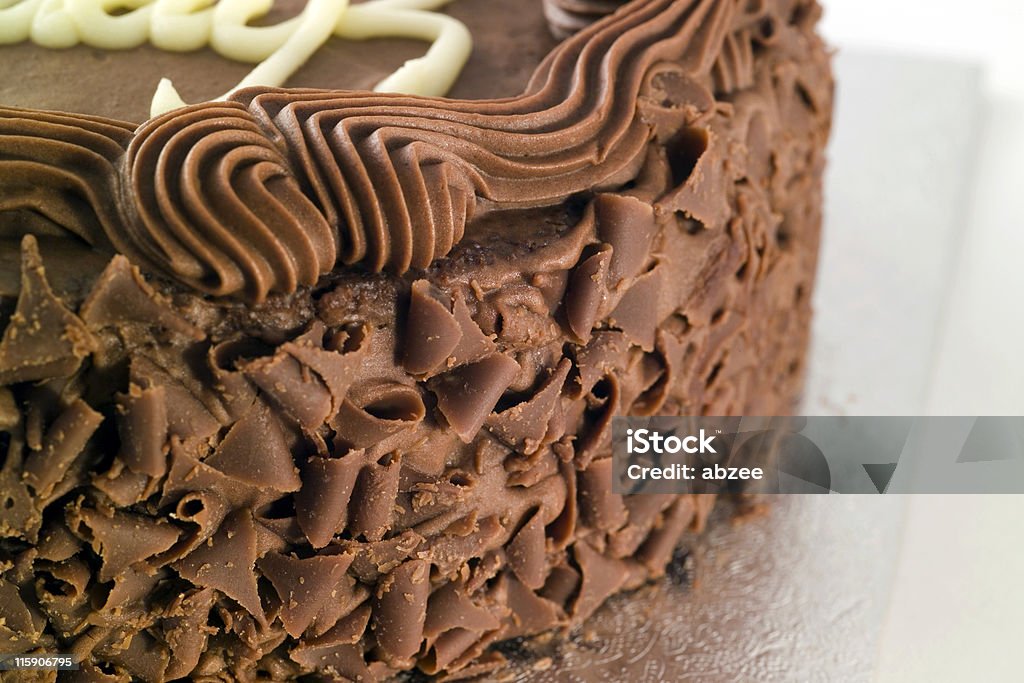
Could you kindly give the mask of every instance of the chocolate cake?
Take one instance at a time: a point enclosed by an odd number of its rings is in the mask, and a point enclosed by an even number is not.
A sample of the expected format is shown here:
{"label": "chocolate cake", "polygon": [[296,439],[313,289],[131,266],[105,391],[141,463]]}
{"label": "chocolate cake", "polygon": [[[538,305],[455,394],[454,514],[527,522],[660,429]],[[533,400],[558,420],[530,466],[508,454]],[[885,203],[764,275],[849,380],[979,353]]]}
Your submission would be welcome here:
{"label": "chocolate cake", "polygon": [[611,494],[610,425],[613,415],[788,414],[799,397],[821,218],[821,180],[833,98],[827,51],[814,32],[820,7],[812,0],[459,0],[443,10],[468,25],[475,49],[448,98],[383,94],[368,89],[425,46],[402,39],[329,40],[283,88],[255,87],[148,119],[149,96],[161,76],[171,76],[187,101],[208,99],[231,88],[249,68],[207,50],[177,55],[146,45],[116,53],[85,46],[53,51],[27,42],[1,48],[0,131],[0,653],[71,653],[82,663],[74,681],[381,680],[411,669],[452,679],[486,675],[501,666],[500,642],[582,622],[609,596],[660,576],[686,535],[702,528],[713,497]]}

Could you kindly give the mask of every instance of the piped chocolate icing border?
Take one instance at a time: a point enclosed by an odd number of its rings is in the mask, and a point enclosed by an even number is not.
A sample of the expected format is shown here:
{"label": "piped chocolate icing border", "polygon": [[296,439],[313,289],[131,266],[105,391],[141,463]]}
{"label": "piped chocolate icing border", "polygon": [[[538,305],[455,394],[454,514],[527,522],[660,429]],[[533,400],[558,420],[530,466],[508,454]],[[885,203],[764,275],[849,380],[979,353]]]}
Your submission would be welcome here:
{"label": "piped chocolate icing border", "polygon": [[0,186],[4,210],[35,210],[94,245],[108,245],[151,272],[162,273],[203,292],[262,301],[270,292],[289,293],[344,264],[398,273],[425,268],[462,240],[469,219],[488,210],[558,204],[576,193],[619,187],[637,176],[651,141],[652,127],[636,101],[662,68],[693,76],[710,70],[731,27],[735,2],[651,0],[608,18],[566,40],[544,61],[523,96],[496,101],[459,101],[353,92],[249,89],[227,101],[191,106],[148,121],[132,133],[128,124],[66,115],[0,109],[0,144],[13,151],[0,160]]}

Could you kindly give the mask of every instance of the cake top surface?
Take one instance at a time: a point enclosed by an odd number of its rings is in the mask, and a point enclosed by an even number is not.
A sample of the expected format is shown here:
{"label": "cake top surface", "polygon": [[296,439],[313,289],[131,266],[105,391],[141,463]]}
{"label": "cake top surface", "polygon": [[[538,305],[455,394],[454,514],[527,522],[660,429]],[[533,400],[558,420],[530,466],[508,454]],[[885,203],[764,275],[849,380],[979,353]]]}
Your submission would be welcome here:
{"label": "cake top surface", "polygon": [[[150,101],[161,78],[170,78],[186,102],[199,102],[217,97],[236,85],[253,69],[254,64],[226,58],[206,44],[199,49],[181,52],[159,49],[149,42],[127,49],[102,49],[81,43],[64,49],[47,49],[28,39],[7,45],[0,30],[0,60],[19,68],[0,76],[0,106],[19,107],[81,113],[137,122],[149,117]],[[473,39],[473,52],[448,95],[454,98],[478,99],[513,95],[522,91],[537,65],[557,42],[548,29],[541,2],[510,2],[506,0],[452,0],[436,10],[466,25]],[[311,57],[283,84],[292,87],[356,90],[369,90],[408,60],[418,58],[431,46],[429,42],[407,38],[382,37],[365,40],[354,40],[332,37],[314,51]],[[266,15],[250,23],[254,26],[277,26],[300,15],[308,0],[276,0]],[[8,11],[18,8],[17,2]]]}

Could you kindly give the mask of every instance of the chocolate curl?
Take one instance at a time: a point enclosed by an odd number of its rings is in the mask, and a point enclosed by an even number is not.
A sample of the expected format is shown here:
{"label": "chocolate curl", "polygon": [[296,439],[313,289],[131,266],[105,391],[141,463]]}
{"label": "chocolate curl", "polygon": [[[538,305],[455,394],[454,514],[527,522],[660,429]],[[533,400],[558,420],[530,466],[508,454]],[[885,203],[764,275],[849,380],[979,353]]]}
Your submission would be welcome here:
{"label": "chocolate curl", "polygon": [[281,348],[318,375],[330,394],[331,408],[327,419],[333,418],[340,409],[350,386],[368,351],[370,330],[365,326],[351,333],[347,331],[330,333],[322,322],[314,320],[306,332],[291,342],[284,344]]}
{"label": "chocolate curl", "polygon": [[314,639],[304,639],[288,653],[291,659],[310,670],[327,669],[354,681],[376,681],[381,679],[372,673],[367,665],[362,641],[370,621],[371,611],[369,605],[362,605],[336,624],[330,631]]}
{"label": "chocolate curl", "polygon": [[622,332],[614,331],[602,331],[596,333],[587,345],[576,352],[576,364],[578,375],[575,384],[570,384],[567,390],[569,397],[576,399],[591,393],[595,385],[612,370],[626,365],[626,357],[630,350],[630,342]]}
{"label": "chocolate curl", "polygon": [[236,364],[254,384],[277,405],[298,422],[305,431],[310,432],[334,418],[341,409],[350,385],[363,359],[367,347],[365,330],[357,348],[349,350],[344,349],[346,340],[338,335],[330,335],[322,322],[315,320],[305,332],[294,340],[281,345],[273,355],[243,361]]}
{"label": "chocolate curl", "polygon": [[517,361],[500,353],[496,353],[480,361],[451,371],[436,378],[431,385],[438,402],[438,408],[449,424],[465,443],[471,442],[504,392],[521,369]]}
{"label": "chocolate curl", "polygon": [[162,565],[179,560],[186,556],[212,536],[219,528],[230,510],[227,504],[219,494],[210,490],[187,492],[178,502],[171,516],[179,521],[196,525],[195,531],[181,540],[165,553],[154,559],[154,564]]}
{"label": "chocolate curl", "polygon": [[464,294],[461,290],[455,293],[452,313],[461,330],[460,341],[450,355],[450,361],[451,367],[456,367],[481,360],[495,351],[495,345],[493,339],[489,336],[485,335],[472,316]]}
{"label": "chocolate curl", "polygon": [[127,258],[119,254],[114,256],[96,282],[80,309],[81,318],[93,329],[101,329],[109,327],[119,328],[127,324],[139,324],[165,329],[198,341],[205,338],[205,333],[193,325],[172,308],[170,303],[164,299],[146,282],[138,268],[130,264]]}
{"label": "chocolate curl", "polygon": [[103,493],[118,507],[129,507],[145,500],[159,489],[159,481],[145,474],[133,472],[117,457],[108,472],[95,474],[90,479],[92,486]]}
{"label": "chocolate curl", "polygon": [[24,439],[12,435],[5,446],[0,443],[0,456],[4,460],[0,470],[0,527],[0,537],[11,537],[22,538],[34,543],[42,522],[42,516],[31,488],[24,480],[22,468],[24,460],[23,455],[25,448]]}
{"label": "chocolate curl", "polygon": [[428,558],[435,567],[438,574],[448,577],[455,577],[470,559],[481,557],[489,550],[497,548],[507,536],[506,530],[497,517],[493,515],[486,517],[470,527],[468,532],[461,530],[456,533],[442,533],[430,540],[420,557]]}
{"label": "chocolate curl", "polygon": [[586,619],[611,595],[618,591],[630,575],[625,561],[606,557],[593,548],[587,541],[582,540],[573,546],[573,553],[582,575],[582,580],[580,590],[573,604],[571,613],[574,622],[578,623]]}
{"label": "chocolate curl", "polygon": [[189,493],[207,490],[216,491],[222,496],[231,509],[243,507],[258,508],[280,497],[281,492],[231,477],[199,460],[188,452],[184,445],[178,439],[172,439],[169,471],[163,485],[160,505],[175,502],[182,496]]}
{"label": "chocolate curl", "polygon": [[384,578],[380,583],[374,600],[372,625],[382,658],[391,666],[402,669],[411,664],[422,643],[428,598],[430,594],[430,564],[423,560],[409,560],[398,567]]}
{"label": "chocolate curl", "polygon": [[91,544],[93,551],[100,555],[103,562],[97,577],[103,582],[109,581],[133,565],[169,549],[178,539],[180,532],[176,527],[162,520],[156,520],[131,513],[110,511],[106,513],[95,509],[83,508],[69,512],[69,525],[78,535]]}
{"label": "chocolate curl", "polygon": [[268,397],[307,431],[312,431],[324,423],[330,417],[332,408],[332,396],[323,382],[317,375],[307,372],[299,361],[281,348],[274,356],[258,359],[245,363],[242,367],[245,374]]}
{"label": "chocolate curl", "polygon": [[169,664],[170,654],[165,644],[161,642],[145,631],[138,631],[130,636],[130,641],[125,648],[120,642],[116,648],[112,647],[106,657],[111,663],[119,665],[126,669],[137,679],[148,681],[156,681],[165,679],[165,672]]}
{"label": "chocolate curl", "polygon": [[0,342],[0,385],[4,385],[71,376],[79,367],[83,359],[96,350],[97,344],[84,322],[70,311],[53,292],[47,280],[35,237],[27,234],[21,242],[21,287],[16,308]]}
{"label": "chocolate curl", "polygon": [[559,405],[561,393],[572,364],[568,359],[563,358],[530,399],[488,417],[486,423],[489,430],[502,441],[511,447],[527,455],[535,454],[544,442],[549,430],[550,421]]}
{"label": "chocolate curl", "polygon": [[476,659],[497,637],[502,624],[502,618],[508,611],[505,607],[491,602],[489,596],[480,595],[481,600],[475,601],[470,597],[471,591],[464,582],[453,582],[443,586],[433,593],[430,598],[424,630],[426,638],[426,652],[418,667],[429,675],[435,675],[443,671],[463,673],[466,664]]}
{"label": "chocolate curl", "polygon": [[695,519],[695,506],[692,499],[685,497],[680,497],[675,503],[663,516],[661,523],[654,528],[637,553],[637,559],[646,566],[651,576],[659,576],[663,574],[668,563],[683,534]]}
{"label": "chocolate curl", "polygon": [[[577,467],[582,470],[587,468],[592,459],[605,449],[611,441],[611,427],[613,416],[621,414],[621,384],[616,374],[610,374],[604,378],[602,385],[597,385],[592,389],[588,400],[595,404],[591,424],[584,433],[580,434],[577,445],[574,460]],[[602,388],[598,395],[594,393],[596,388]]]}
{"label": "chocolate curl", "polygon": [[354,537],[362,536],[371,541],[380,541],[392,527],[399,487],[401,470],[401,457],[395,454],[387,465],[372,463],[363,468],[354,489],[349,511],[351,516],[349,527]]}
{"label": "chocolate curl", "polygon": [[16,651],[36,646],[43,639],[43,632],[46,622],[45,616],[26,604],[17,585],[0,577],[0,636],[7,647],[16,648]]}
{"label": "chocolate curl", "polygon": [[56,418],[47,431],[42,450],[31,454],[26,458],[23,471],[24,480],[36,490],[37,496],[44,499],[50,494],[57,483],[61,481],[72,462],[81,454],[87,443],[103,420],[103,416],[94,410],[81,399],[77,399]]}
{"label": "chocolate curl", "polygon": [[563,506],[557,518],[549,525],[547,533],[556,549],[563,549],[569,545],[575,536],[579,513],[577,499],[577,472],[572,463],[563,461],[559,464],[561,474],[565,482],[565,494]]}
{"label": "chocolate curl", "polygon": [[538,591],[539,595],[561,607],[568,614],[568,605],[571,598],[576,595],[581,582],[581,574],[569,564],[563,563],[554,566],[551,570],[543,587]]}
{"label": "chocolate curl", "polygon": [[130,381],[143,389],[151,389],[162,388],[164,392],[169,434],[177,437],[184,442],[194,443],[205,441],[215,435],[220,429],[222,425],[209,408],[192,390],[202,384],[193,377],[187,379],[188,385],[179,377],[172,376],[163,368],[145,356],[135,355],[131,360]]}
{"label": "chocolate curl", "polygon": [[558,475],[560,459],[551,449],[547,450],[524,459],[514,458],[506,459],[505,468],[509,473],[506,486],[530,488],[551,477]]}
{"label": "chocolate curl", "polygon": [[95,613],[91,616],[90,621],[99,625],[117,629],[127,623],[139,623],[149,619],[149,603],[148,598],[160,582],[167,578],[166,572],[154,572],[145,566],[141,569],[130,568],[116,576],[113,581],[113,585],[106,594],[99,590],[95,600]]}
{"label": "chocolate curl", "polygon": [[569,328],[578,340],[584,343],[590,339],[591,333],[608,299],[608,275],[613,253],[611,247],[605,247],[581,261],[571,275],[564,303]]}
{"label": "chocolate curl", "polygon": [[207,365],[214,379],[214,387],[218,393],[229,420],[233,422],[239,420],[246,414],[256,398],[257,390],[254,385],[238,367],[239,361],[256,356],[264,355],[269,349],[260,341],[247,337],[226,340],[211,346],[207,355]]}
{"label": "chocolate curl", "polygon": [[703,128],[686,128],[679,133],[670,153],[680,155],[682,159],[670,160],[671,165],[686,172],[675,177],[676,187],[658,202],[658,208],[666,213],[677,212],[700,223],[705,229],[716,231],[723,229],[732,212],[725,194],[717,190],[735,178],[737,172],[729,159],[728,148],[730,141]]}
{"label": "chocolate curl", "polygon": [[289,635],[297,639],[313,622],[325,602],[340,599],[339,591],[348,568],[352,562],[352,555],[325,555],[302,559],[275,552],[271,552],[258,561],[258,568],[271,581],[281,600],[282,605],[279,617]]}
{"label": "chocolate curl", "polygon": [[20,424],[22,419],[21,412],[16,403],[13,395],[11,391],[8,387],[0,387],[0,432],[12,432]]}
{"label": "chocolate curl", "polygon": [[419,388],[413,386],[392,382],[362,387],[357,391],[353,391],[345,401],[333,425],[337,431],[336,442],[349,449],[362,449],[371,447],[394,435],[416,427],[425,418],[426,410]]}
{"label": "chocolate curl", "polygon": [[207,624],[209,613],[214,604],[215,592],[209,588],[190,591],[178,597],[166,612],[167,617],[163,623],[165,638],[172,654],[165,676],[169,680],[185,677],[195,669],[207,645],[210,628]]}
{"label": "chocolate curl", "polygon": [[340,533],[347,527],[349,516],[349,504],[355,484],[364,463],[360,453],[349,453],[341,458],[310,457],[302,467],[302,486],[294,496],[297,522],[313,547],[318,549],[327,545],[336,533]]}
{"label": "chocolate curl", "polygon": [[338,546],[341,552],[350,553],[354,558],[350,571],[359,581],[371,585],[380,581],[382,577],[393,570],[415,554],[419,555],[419,549],[425,544],[426,538],[413,530],[407,530],[385,540],[376,542],[342,541]]}
{"label": "chocolate curl", "polygon": [[83,629],[93,609],[88,588],[92,578],[92,570],[82,559],[74,558],[59,564],[40,561],[34,562],[35,582],[35,595],[38,599],[40,609],[45,612],[55,630],[64,638],[69,637]]}
{"label": "chocolate curl", "polygon": [[121,441],[120,457],[132,471],[156,478],[162,477],[167,470],[167,455],[168,425],[166,393],[163,387],[144,389],[132,383],[127,394],[119,396],[118,407],[119,416],[118,425]]}
{"label": "chocolate curl", "polygon": [[258,590],[255,569],[257,554],[257,534],[251,511],[244,509],[237,511],[227,518],[215,535],[206,543],[201,545],[188,556],[173,566],[183,578],[200,587],[214,588],[236,601],[242,607],[263,627],[267,625]]}
{"label": "chocolate curl", "polygon": [[[357,611],[365,608],[368,614],[369,608],[365,604],[370,597],[370,589],[358,582],[350,571],[343,576],[336,586],[329,600],[323,601],[312,622],[305,632],[304,641],[311,642],[320,638],[329,639],[345,628],[351,616]],[[357,642],[363,637],[365,627],[351,642]]]}
{"label": "chocolate curl", "polygon": [[263,401],[257,401],[247,415],[234,424],[211,456],[203,462],[238,481],[258,487],[271,489],[282,493],[298,491],[301,483],[291,452],[277,417]]}
{"label": "chocolate curl", "polygon": [[674,503],[677,497],[671,494],[652,494],[640,496],[625,496],[623,500],[628,512],[628,522],[620,529],[610,534],[609,539],[609,552],[613,557],[622,558],[633,556],[642,543],[646,540],[651,528],[660,520],[660,513]]}
{"label": "chocolate curl", "polygon": [[591,462],[589,466],[579,474],[579,496],[581,515],[583,523],[593,528],[604,531],[614,531],[627,522],[628,514],[621,495],[612,493],[609,483],[612,479],[612,461],[609,457]]}
{"label": "chocolate curl", "polygon": [[511,622],[502,634],[502,638],[511,638],[537,634],[564,623],[564,617],[557,605],[541,597],[521,583],[518,579],[506,572],[502,574],[499,583],[499,589],[504,591],[506,595],[507,605],[511,612]]}
{"label": "chocolate curl", "polygon": [[453,630],[467,630],[475,633],[477,639],[484,633],[500,628],[501,623],[498,617],[490,610],[479,605],[471,599],[465,586],[454,581],[443,586],[430,595],[424,627],[424,633],[429,642],[435,641],[445,632]]}
{"label": "chocolate curl", "polygon": [[667,290],[664,283],[665,267],[658,265],[638,278],[622,298],[617,306],[609,316],[609,324],[623,331],[630,340],[645,351],[650,352],[654,350],[657,330],[660,323],[672,310],[663,310],[662,296]]}
{"label": "chocolate curl", "polygon": [[38,559],[60,563],[73,557],[81,551],[82,543],[71,531],[63,520],[58,520],[46,525],[40,534],[36,549]]}
{"label": "chocolate curl", "polygon": [[616,288],[624,281],[628,281],[640,273],[650,257],[653,240],[657,230],[654,209],[650,204],[630,196],[607,194],[601,194],[594,198],[595,218],[598,238],[611,247],[611,259],[608,265],[608,277],[611,287]]}
{"label": "chocolate curl", "polygon": [[449,309],[449,305],[441,298],[445,296],[425,280],[417,280],[411,286],[409,310],[406,317],[402,366],[412,375],[426,375],[440,366],[448,359],[460,344],[463,334],[461,326]]}
{"label": "chocolate curl", "polygon": [[543,587],[547,572],[547,565],[545,533],[541,510],[539,509],[530,514],[526,522],[509,543],[506,550],[509,566],[524,585],[533,590],[538,590]]}

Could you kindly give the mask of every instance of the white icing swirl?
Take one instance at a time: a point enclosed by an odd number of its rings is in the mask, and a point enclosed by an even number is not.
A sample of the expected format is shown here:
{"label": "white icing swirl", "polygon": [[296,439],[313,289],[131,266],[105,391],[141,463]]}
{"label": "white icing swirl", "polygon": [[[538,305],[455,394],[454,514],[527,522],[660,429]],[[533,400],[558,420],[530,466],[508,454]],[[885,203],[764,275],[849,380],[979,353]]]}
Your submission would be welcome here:
{"label": "white icing swirl", "polygon": [[[108,50],[127,49],[147,43],[166,51],[192,51],[208,45],[226,58],[258,64],[239,84],[217,99],[224,99],[238,89],[251,86],[280,86],[332,36],[356,40],[380,37],[409,37],[433,43],[424,56],[409,61],[375,87],[377,91],[441,97],[450,89],[469,56],[472,44],[468,29],[453,17],[433,12],[452,0],[373,0],[350,7],[349,0],[309,0],[301,14],[272,26],[250,26],[248,22],[268,14],[275,0],[0,0],[0,45],[30,40],[46,48],[65,48],[80,43]],[[164,78],[158,86],[150,112],[154,116],[184,105],[171,83]]]}

